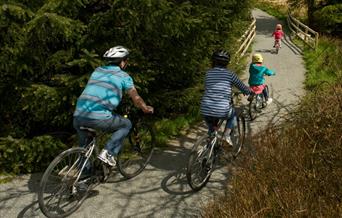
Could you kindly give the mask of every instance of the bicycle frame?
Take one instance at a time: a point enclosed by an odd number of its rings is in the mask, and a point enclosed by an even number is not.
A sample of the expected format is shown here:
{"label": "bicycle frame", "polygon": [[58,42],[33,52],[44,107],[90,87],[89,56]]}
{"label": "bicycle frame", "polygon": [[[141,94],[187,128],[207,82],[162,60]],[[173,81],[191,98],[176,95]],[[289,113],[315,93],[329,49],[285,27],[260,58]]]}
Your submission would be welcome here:
{"label": "bicycle frame", "polygon": [[[94,136],[92,140],[84,149],[87,149],[85,156],[86,158],[75,181],[74,181],[73,185],[75,185],[78,181],[86,165],[94,150],[96,145],[96,139]],[[78,160],[74,163],[76,164],[79,160]],[[72,169],[72,168],[73,167],[69,168]]]}
{"label": "bicycle frame", "polygon": [[[219,119],[217,123],[214,127],[214,132],[212,133],[213,135],[214,136],[208,135],[209,141],[208,143],[210,143],[210,147],[209,158],[212,155],[213,151],[214,148],[217,142],[219,137],[218,135],[218,131],[222,125],[225,120],[226,119]],[[225,126],[223,133],[226,129],[226,128]],[[222,139],[222,136],[221,137]]]}

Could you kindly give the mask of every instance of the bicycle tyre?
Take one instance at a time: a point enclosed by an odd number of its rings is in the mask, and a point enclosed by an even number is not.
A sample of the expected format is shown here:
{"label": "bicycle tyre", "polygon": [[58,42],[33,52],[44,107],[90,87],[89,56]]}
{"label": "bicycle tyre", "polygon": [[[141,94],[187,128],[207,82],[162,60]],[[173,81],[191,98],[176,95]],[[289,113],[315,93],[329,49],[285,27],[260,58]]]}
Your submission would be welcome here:
{"label": "bicycle tyre", "polygon": [[[197,191],[201,190],[207,183],[209,180],[213,169],[214,159],[214,154],[211,155],[211,157],[206,157],[210,151],[209,147],[206,145],[208,144],[207,140],[208,136],[205,135],[201,137],[195,143],[189,156],[186,173],[187,181],[192,190]],[[197,173],[196,167],[198,166],[199,170]],[[200,178],[196,178],[198,175]],[[198,182],[195,180],[198,179]],[[198,173],[199,175],[196,174]]]}
{"label": "bicycle tyre", "polygon": [[[262,108],[263,108],[267,107],[267,103],[265,98],[266,97],[262,96]],[[268,85],[265,85],[265,88],[264,88],[266,91],[269,97],[269,90]]]}
{"label": "bicycle tyre", "polygon": [[256,118],[258,113],[261,112],[262,104],[262,98],[264,98],[260,96],[263,94],[258,94],[254,96],[253,97],[249,104],[249,111],[250,119],[253,120]]}
{"label": "bicycle tyre", "polygon": [[128,139],[125,139],[123,147],[118,156],[117,162],[117,166],[120,173],[127,179],[133,178],[139,174],[143,171],[150,160],[154,151],[155,143],[155,134],[154,129],[151,125],[147,123],[140,122],[136,125],[135,125],[128,137]]}
{"label": "bicycle tyre", "polygon": [[[76,189],[81,188],[72,186],[80,172],[79,167],[82,163],[82,159],[84,156],[87,150],[83,148],[77,147],[79,148],[71,148],[65,151],[60,154],[53,160],[45,171],[43,175],[42,179],[40,183],[40,189],[38,195],[39,206],[44,215],[48,217],[55,218],[64,217],[69,215],[77,210],[81,205],[86,198],[88,194],[89,189],[81,191]],[[51,188],[49,182],[55,183],[58,188]],[[54,205],[52,200],[57,197],[57,205]],[[64,200],[68,201],[66,203],[60,202]],[[45,194],[51,195],[46,197],[45,198]],[[75,191],[77,193],[71,193]],[[51,199],[48,197],[52,197]],[[48,203],[52,203],[51,205]]]}
{"label": "bicycle tyre", "polygon": [[231,133],[231,137],[233,144],[232,152],[233,158],[236,158],[241,151],[242,148],[244,144],[246,135],[246,122],[245,118],[242,113],[238,113],[236,117],[236,121],[237,121],[235,126],[232,130]]}

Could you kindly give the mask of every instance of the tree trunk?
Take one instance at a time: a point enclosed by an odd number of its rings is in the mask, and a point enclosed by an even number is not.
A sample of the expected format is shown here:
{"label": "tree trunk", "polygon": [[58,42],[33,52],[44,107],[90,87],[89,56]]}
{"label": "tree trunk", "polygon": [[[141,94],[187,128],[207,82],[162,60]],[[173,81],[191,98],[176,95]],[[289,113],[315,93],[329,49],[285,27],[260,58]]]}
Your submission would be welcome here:
{"label": "tree trunk", "polygon": [[313,26],[314,24],[314,19],[313,14],[315,10],[315,0],[306,0],[307,8],[308,10],[307,11],[309,26]]}

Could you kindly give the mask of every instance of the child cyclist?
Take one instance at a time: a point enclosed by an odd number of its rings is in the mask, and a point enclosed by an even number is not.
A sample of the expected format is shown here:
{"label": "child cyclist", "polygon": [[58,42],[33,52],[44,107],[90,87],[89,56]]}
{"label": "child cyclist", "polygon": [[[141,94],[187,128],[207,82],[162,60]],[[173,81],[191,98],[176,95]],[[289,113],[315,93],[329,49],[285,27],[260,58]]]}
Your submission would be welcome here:
{"label": "child cyclist", "polygon": [[273,37],[274,35],[274,46],[272,47],[275,47],[277,43],[279,44],[279,48],[281,48],[281,40],[284,35],[284,33],[282,29],[282,25],[281,24],[277,24],[275,30],[272,34]]}
{"label": "child cyclist", "polygon": [[232,92],[232,87],[235,86],[240,90],[246,95],[252,94],[250,90],[237,76],[237,75],[226,68],[230,60],[230,56],[226,51],[221,50],[213,53],[212,58],[212,68],[207,71],[205,79],[205,91],[201,101],[201,106],[200,110],[208,127],[208,131],[209,135],[213,132],[216,125],[219,119],[223,118],[227,119],[227,130],[224,134],[225,141],[229,146],[233,145],[231,140],[230,135],[231,130],[234,126],[235,111],[231,104]]}
{"label": "child cyclist", "polygon": [[265,89],[265,80],[264,75],[270,76],[275,74],[276,73],[270,70],[266,67],[262,65],[263,61],[263,58],[261,54],[257,53],[252,56],[252,62],[250,65],[249,70],[249,74],[250,74],[248,82],[251,89],[254,93],[258,94],[262,92],[266,101],[266,104],[270,104],[272,102],[272,98],[270,98],[268,94],[267,89]]}

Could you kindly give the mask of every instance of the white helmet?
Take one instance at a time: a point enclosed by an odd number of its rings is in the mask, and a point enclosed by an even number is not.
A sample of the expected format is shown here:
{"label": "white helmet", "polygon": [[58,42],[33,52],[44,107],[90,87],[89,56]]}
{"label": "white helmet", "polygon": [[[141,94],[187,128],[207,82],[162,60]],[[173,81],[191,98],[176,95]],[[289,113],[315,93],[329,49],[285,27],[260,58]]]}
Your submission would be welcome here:
{"label": "white helmet", "polygon": [[111,48],[107,51],[105,53],[103,56],[103,57],[107,58],[122,59],[128,56],[129,54],[129,52],[125,47],[121,46],[116,46],[112,48]]}

